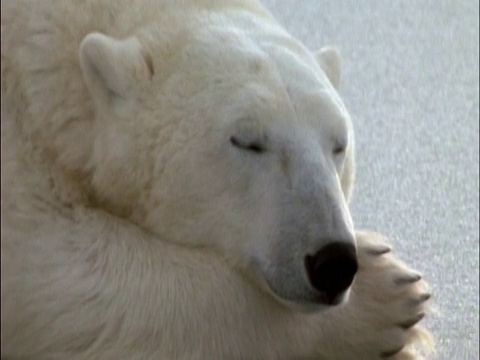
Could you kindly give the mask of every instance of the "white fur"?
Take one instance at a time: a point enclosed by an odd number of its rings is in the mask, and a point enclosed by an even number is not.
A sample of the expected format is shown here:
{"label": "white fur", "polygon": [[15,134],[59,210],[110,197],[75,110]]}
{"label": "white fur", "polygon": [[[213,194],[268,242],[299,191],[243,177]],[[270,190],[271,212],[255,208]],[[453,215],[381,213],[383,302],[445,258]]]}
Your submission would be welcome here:
{"label": "white fur", "polygon": [[[86,0],[77,2],[2,0],[2,356],[39,359],[278,358],[374,359],[382,352],[403,349],[395,358],[415,358],[409,346],[428,340],[428,333],[417,325],[404,330],[399,326],[424,311],[422,281],[407,282],[411,271],[382,250],[374,233],[355,233],[347,205],[353,182],[353,134],[350,118],[336,90],[340,75],[339,54],[330,47],[313,54],[284,31],[258,3],[248,1]],[[329,310],[318,304],[304,269],[304,258],[331,241],[354,242],[356,238],[360,268],[347,303]],[[264,152],[254,153],[248,145],[259,144]],[[320,310],[314,313],[301,311],[313,306]]]}

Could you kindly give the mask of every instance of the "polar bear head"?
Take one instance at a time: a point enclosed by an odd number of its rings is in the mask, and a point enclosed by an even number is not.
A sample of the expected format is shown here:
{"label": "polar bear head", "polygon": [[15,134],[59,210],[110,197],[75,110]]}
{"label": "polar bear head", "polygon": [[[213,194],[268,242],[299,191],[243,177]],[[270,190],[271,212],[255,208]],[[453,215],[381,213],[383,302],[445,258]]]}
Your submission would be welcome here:
{"label": "polar bear head", "polygon": [[95,143],[91,160],[92,182],[97,204],[159,235],[161,239],[191,247],[207,247],[220,252],[231,265],[250,272],[258,282],[282,301],[307,309],[340,303],[345,299],[357,268],[352,222],[347,204],[353,179],[353,136],[350,118],[335,89],[339,81],[339,57],[335,50],[327,47],[313,54],[270,19],[242,12],[212,15],[186,23],[182,29],[168,36],[154,26],[147,27],[130,37],[119,39],[101,33],[91,33],[84,38],[79,50],[82,73],[94,103],[96,116]]}

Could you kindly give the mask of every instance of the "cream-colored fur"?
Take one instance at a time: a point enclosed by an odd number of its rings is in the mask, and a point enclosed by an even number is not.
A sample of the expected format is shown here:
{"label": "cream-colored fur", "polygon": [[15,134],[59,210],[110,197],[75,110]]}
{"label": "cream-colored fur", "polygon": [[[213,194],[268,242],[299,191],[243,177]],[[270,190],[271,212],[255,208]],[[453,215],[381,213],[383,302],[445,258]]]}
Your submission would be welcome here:
{"label": "cream-colored fur", "polygon": [[[2,148],[2,287],[1,358],[42,359],[272,359],[310,358],[331,359],[373,359],[391,356],[396,359],[416,359],[431,347],[429,332],[417,324],[428,297],[424,282],[410,269],[393,257],[379,234],[354,232],[347,205],[354,177],[352,125],[336,89],[340,78],[339,54],[333,48],[324,48],[314,55],[284,31],[257,2],[245,0],[176,1],[134,0],[60,1],[8,0],[1,2]],[[303,269],[303,257],[327,244],[328,239],[356,243],[360,268],[349,295],[345,295],[344,304],[331,308],[316,304]],[[305,303],[314,304],[316,311],[305,312]]]}

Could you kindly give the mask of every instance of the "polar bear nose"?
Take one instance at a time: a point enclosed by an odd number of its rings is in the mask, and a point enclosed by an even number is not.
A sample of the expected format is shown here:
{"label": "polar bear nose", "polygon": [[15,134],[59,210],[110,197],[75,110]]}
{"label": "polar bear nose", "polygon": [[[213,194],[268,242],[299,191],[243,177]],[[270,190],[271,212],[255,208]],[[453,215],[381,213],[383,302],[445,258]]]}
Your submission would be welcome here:
{"label": "polar bear nose", "polygon": [[321,248],[314,256],[306,256],[305,260],[305,264],[310,281],[314,288],[323,294],[326,303],[332,305],[336,304],[340,295],[349,288],[352,283],[358,268],[355,245],[342,242],[333,242]]}

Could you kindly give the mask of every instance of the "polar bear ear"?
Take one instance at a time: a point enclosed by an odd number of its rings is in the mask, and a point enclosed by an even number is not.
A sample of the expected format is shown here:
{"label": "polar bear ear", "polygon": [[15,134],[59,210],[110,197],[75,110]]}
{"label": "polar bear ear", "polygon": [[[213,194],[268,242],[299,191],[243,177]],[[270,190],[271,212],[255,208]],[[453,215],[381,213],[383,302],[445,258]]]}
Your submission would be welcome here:
{"label": "polar bear ear", "polygon": [[317,61],[323,70],[334,87],[337,89],[339,88],[341,72],[341,57],[339,52],[335,47],[327,46],[322,48],[315,53]]}
{"label": "polar bear ear", "polygon": [[144,79],[147,79],[153,75],[153,67],[150,57],[144,52],[140,43],[137,38],[131,37],[121,40],[116,39],[99,33],[91,33],[85,37],[80,46],[79,53],[80,63],[85,81],[95,101],[104,101],[110,104],[119,100],[127,100],[135,96],[138,88],[138,83]]}

